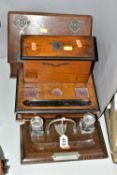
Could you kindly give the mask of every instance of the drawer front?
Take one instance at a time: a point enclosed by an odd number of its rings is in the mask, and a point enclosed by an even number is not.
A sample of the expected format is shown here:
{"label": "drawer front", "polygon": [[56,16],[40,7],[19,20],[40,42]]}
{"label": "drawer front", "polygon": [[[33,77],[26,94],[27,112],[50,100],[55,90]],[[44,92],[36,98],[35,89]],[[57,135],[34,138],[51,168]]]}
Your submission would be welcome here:
{"label": "drawer front", "polygon": [[82,82],[86,82],[88,79],[89,75],[91,71],[91,67],[92,63],[91,61],[24,61],[24,80],[27,82],[34,81],[50,83],[61,82],[67,83]]}

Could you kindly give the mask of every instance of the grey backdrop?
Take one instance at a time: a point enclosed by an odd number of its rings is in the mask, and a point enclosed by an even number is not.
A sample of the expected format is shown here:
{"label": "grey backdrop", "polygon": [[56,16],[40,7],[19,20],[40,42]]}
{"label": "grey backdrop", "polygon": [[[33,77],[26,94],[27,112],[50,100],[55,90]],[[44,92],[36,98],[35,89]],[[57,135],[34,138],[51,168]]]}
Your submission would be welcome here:
{"label": "grey backdrop", "polygon": [[1,23],[0,34],[0,58],[2,58],[6,57],[7,53],[7,12],[12,10],[15,11],[28,11],[47,12],[60,13],[83,14],[88,14],[93,16],[93,35],[97,36],[98,47],[99,61],[95,66],[94,70],[94,74],[99,101],[101,109],[101,111],[103,111],[108,102],[117,88],[117,80],[116,75],[117,77],[117,43],[117,0],[82,0],[27,0],[19,1],[15,0],[0,0],[0,19]]}

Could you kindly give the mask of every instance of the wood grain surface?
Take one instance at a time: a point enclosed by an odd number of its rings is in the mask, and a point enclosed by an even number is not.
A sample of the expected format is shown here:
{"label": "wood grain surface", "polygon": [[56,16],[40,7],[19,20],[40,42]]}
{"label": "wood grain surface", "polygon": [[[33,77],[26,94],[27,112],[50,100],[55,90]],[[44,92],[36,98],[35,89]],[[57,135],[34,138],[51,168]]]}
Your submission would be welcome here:
{"label": "wood grain surface", "polygon": [[79,60],[89,60],[94,61],[98,58],[96,58],[95,47],[95,41],[93,37],[79,36],[48,36],[30,35],[22,35],[21,44],[21,57],[23,57],[22,59],[30,60],[30,59],[34,60],[35,59],[39,60],[42,56],[43,61],[47,57],[48,59],[52,59],[53,58],[54,60],[59,59],[64,60],[66,57],[66,60],[74,59]]}

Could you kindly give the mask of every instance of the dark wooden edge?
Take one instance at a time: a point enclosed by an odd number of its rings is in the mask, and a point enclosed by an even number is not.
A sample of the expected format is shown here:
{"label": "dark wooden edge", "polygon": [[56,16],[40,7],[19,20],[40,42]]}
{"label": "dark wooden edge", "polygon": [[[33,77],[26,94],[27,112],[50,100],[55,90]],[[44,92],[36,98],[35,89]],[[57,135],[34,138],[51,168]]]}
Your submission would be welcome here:
{"label": "dark wooden edge", "polygon": [[110,102],[111,102],[113,98],[115,93],[116,93],[117,89],[110,98],[110,99],[108,103],[104,109],[101,113],[102,114],[100,115],[105,114],[107,106],[108,106],[109,102]]}
{"label": "dark wooden edge", "polygon": [[16,84],[16,90],[15,95],[16,93],[15,98],[15,112],[17,112],[17,108],[18,96],[18,91],[19,79],[19,71],[17,71]]}
{"label": "dark wooden edge", "polygon": [[93,36],[94,44],[95,52],[95,56],[97,62],[98,60],[98,50],[97,41],[95,36]]}
{"label": "dark wooden edge", "polygon": [[93,109],[40,109],[42,110],[35,109],[25,110],[21,110],[17,109],[18,97],[18,91],[19,79],[19,75],[20,71],[18,71],[17,76],[16,86],[16,90],[15,105],[15,113],[18,114],[29,114],[27,113],[31,114],[33,113],[44,114],[48,114],[46,113],[51,114],[66,114],[70,113],[74,114],[79,113],[77,114],[82,113],[90,112],[94,113],[99,111],[99,107],[98,109],[99,105],[97,108]]}
{"label": "dark wooden edge", "polygon": [[75,14],[71,13],[73,14],[61,13],[53,13],[49,12],[51,13],[45,12],[30,12],[26,11],[28,12],[24,11],[9,11],[8,14],[8,16],[14,14],[19,14],[32,15],[37,15],[50,16],[50,15],[53,16],[71,16],[72,15],[77,17],[77,16],[81,17],[85,16],[83,17],[90,17],[91,19],[92,22],[92,16],[91,15],[87,15],[83,14],[84,15],[80,14],[81,15],[77,14]]}
{"label": "dark wooden edge", "polygon": [[44,109],[38,110],[34,109],[26,110],[17,110],[15,107],[15,113],[18,114],[35,114],[33,113],[40,114],[69,114],[67,113],[72,114],[86,113],[89,112],[94,113],[100,111],[97,109]]}
{"label": "dark wooden edge", "polygon": [[81,61],[97,61],[97,59],[96,58],[86,57],[87,58],[81,57],[68,57],[70,56],[66,57],[62,57],[64,56],[58,57],[56,55],[56,59],[54,56],[33,56],[35,57],[31,56],[26,57],[28,56],[21,56],[21,60],[55,60],[53,61],[58,60],[56,61],[60,60],[65,61],[65,60],[76,61],[80,60]]}
{"label": "dark wooden edge", "polygon": [[100,111],[100,107],[98,97],[97,95],[97,91],[95,81],[93,73],[92,72],[92,76],[94,87],[95,92],[96,96],[96,99],[99,111]]}
{"label": "dark wooden edge", "polygon": [[[20,39],[20,46],[21,44],[20,51],[20,55],[21,61],[26,60],[64,60],[62,61],[66,60],[79,61],[77,60],[84,61],[94,61],[92,62],[98,61],[97,44],[96,41],[96,37],[92,37],[93,39],[95,53],[95,57],[94,58],[92,57],[79,57],[65,56],[55,56],[57,57],[53,56],[22,56],[22,40],[24,35],[22,35]],[[46,35],[41,35],[41,37],[45,36]],[[50,35],[46,37],[51,37]],[[86,37],[88,37],[87,35]]]}
{"label": "dark wooden edge", "polygon": [[[96,61],[99,61],[98,56],[98,50],[97,45],[97,41],[95,36],[93,36],[94,41],[95,53],[96,57],[95,55],[96,59]],[[95,62],[92,62],[91,68],[91,72],[93,72],[94,67],[95,63],[94,65]],[[94,81],[95,92],[96,90],[96,88],[94,78],[92,73],[93,83]],[[97,98],[97,94],[96,92],[96,96]],[[98,102],[98,104],[99,104],[99,103]]]}
{"label": "dark wooden edge", "polygon": [[63,99],[57,99],[59,100],[53,99],[49,99],[51,100],[45,99],[41,99],[36,101],[31,100],[33,101],[29,100],[24,100],[23,103],[24,105],[32,107],[45,106],[87,106],[91,105],[91,101],[90,100],[86,100],[72,99],[67,99],[69,100]]}

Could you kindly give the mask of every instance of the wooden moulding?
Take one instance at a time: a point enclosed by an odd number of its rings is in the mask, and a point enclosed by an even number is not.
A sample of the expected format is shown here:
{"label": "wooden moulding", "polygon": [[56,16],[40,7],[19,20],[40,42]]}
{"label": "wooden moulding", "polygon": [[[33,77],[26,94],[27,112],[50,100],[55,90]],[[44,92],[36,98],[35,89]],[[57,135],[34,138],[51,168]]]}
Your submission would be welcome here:
{"label": "wooden moulding", "polygon": [[[64,113],[64,110],[63,113],[58,114],[56,113],[47,114],[45,113],[41,114],[35,113],[25,113],[21,114],[23,113],[19,114],[21,113],[16,114],[16,120],[20,122],[24,121],[22,120],[29,121],[33,118],[37,116],[47,119],[53,119],[61,117],[69,118],[73,119],[76,118],[74,119],[79,118],[81,118],[83,114],[84,113]],[[97,112],[94,112],[95,115],[97,115]]]}
{"label": "wooden moulding", "polygon": [[[20,129],[21,133],[21,163],[25,164],[30,163],[36,163],[57,162],[52,159],[52,155],[55,153],[62,153],[64,156],[64,153],[77,152],[80,156],[78,160],[86,160],[95,159],[106,158],[107,156],[107,152],[104,141],[101,129],[99,122],[98,123],[95,132],[91,134],[81,134],[78,128],[77,127],[78,130],[76,134],[74,134],[72,128],[73,130],[72,125],[68,124],[70,125],[67,128],[66,134],[69,138],[69,145],[70,145],[69,149],[65,150],[60,148],[59,143],[59,136],[54,127],[51,127],[50,134],[49,136],[45,133],[43,137],[41,136],[40,138],[32,137],[31,136],[30,124],[27,121],[25,124],[21,125]],[[47,126],[49,121],[51,120],[45,120],[45,131]],[[78,127],[79,122],[78,118],[76,121]],[[69,161],[71,160],[73,159],[69,159]]]}
{"label": "wooden moulding", "polygon": [[24,34],[32,35],[73,35],[88,36],[92,34],[92,17],[87,15],[80,15],[56,14],[48,13],[20,12],[12,11],[8,13],[8,63],[12,64],[11,69],[11,77],[16,77],[17,73],[17,71],[22,65],[20,58],[20,46],[21,32],[22,30]]}
{"label": "wooden moulding", "polygon": [[[23,76],[23,74],[24,73],[20,72],[17,82],[16,98],[16,102],[15,111],[17,114],[35,114],[33,113],[40,114],[63,114],[68,113],[66,114],[72,113],[70,114],[79,113],[77,114],[82,113],[90,111],[91,112],[99,112],[99,107],[93,80],[91,75],[87,84],[85,83],[24,83]],[[91,101],[91,103],[90,105],[80,106],[77,105],[73,106],[72,104],[68,106],[65,105],[61,106],[28,106],[23,103],[26,100],[34,100],[32,99],[38,100],[43,102],[45,100],[49,101],[54,100],[64,100],[84,100]],[[78,89],[76,88],[81,88],[80,90],[84,89],[88,92],[85,94],[84,92],[79,94],[78,95],[76,91],[74,91]],[[63,92],[59,95],[54,94],[54,89],[55,91],[55,92],[59,90]]]}

